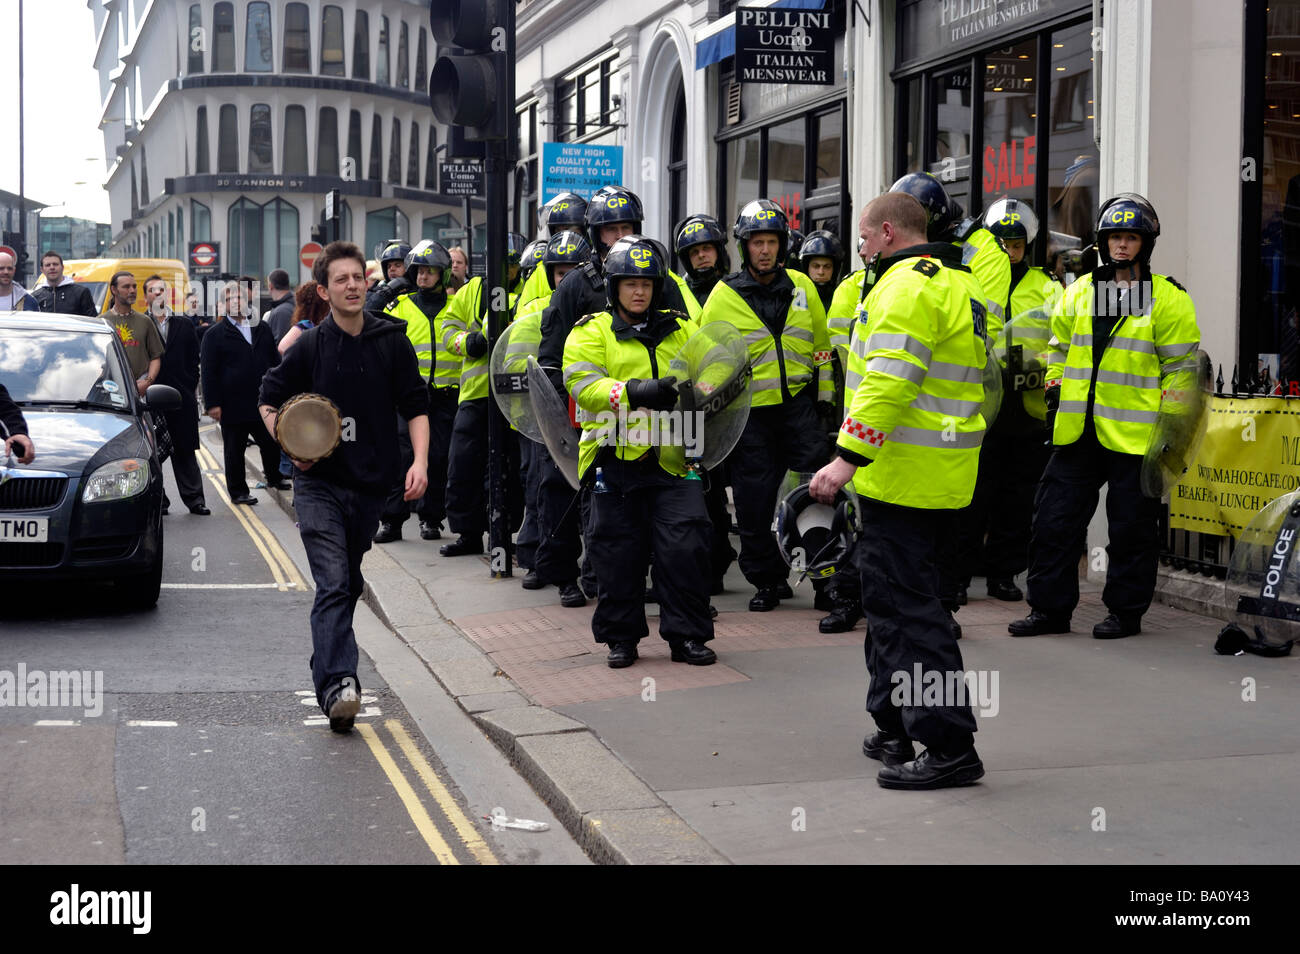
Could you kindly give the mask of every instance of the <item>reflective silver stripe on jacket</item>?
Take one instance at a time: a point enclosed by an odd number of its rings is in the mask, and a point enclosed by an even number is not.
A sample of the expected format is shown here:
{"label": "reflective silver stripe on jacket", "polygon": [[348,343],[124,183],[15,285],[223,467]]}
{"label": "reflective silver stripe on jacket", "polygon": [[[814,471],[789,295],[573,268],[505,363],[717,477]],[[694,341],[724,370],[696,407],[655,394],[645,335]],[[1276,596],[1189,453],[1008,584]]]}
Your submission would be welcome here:
{"label": "reflective silver stripe on jacket", "polygon": [[976,367],[972,367],[951,363],[934,361],[929,366],[929,375],[939,379],[961,383],[982,383],[983,377],[983,369]]}
{"label": "reflective silver stripe on jacket", "polygon": [[1158,388],[1160,384],[1159,378],[1113,371],[1105,369],[1099,369],[1097,377],[1098,381],[1118,385],[1139,388]]}
{"label": "reflective silver stripe on jacket", "polygon": [[806,341],[810,343],[814,340],[813,330],[787,324],[782,330],[781,334],[785,337]]}
{"label": "reflective silver stripe on jacket", "polygon": [[932,430],[907,426],[898,426],[890,433],[889,442],[927,447],[964,449],[977,448],[982,444],[984,430],[974,431]]}
{"label": "reflective silver stripe on jacket", "polygon": [[954,399],[930,394],[920,393],[911,403],[910,407],[915,410],[931,412],[951,416],[963,420],[972,416],[982,406],[980,401]]}
{"label": "reflective silver stripe on jacket", "polygon": [[1164,345],[1156,345],[1156,351],[1162,359],[1167,359],[1194,355],[1199,345],[1199,341],[1189,343],[1176,343]]}
{"label": "reflective silver stripe on jacket", "polygon": [[1126,337],[1112,337],[1107,346],[1138,353],[1155,354],[1157,349],[1153,342],[1145,339]]}
{"label": "reflective silver stripe on jacket", "polygon": [[857,343],[861,345],[861,350],[854,349],[857,356],[864,357],[869,353],[878,350],[900,350],[910,354],[928,364],[932,357],[932,350],[923,343],[911,336],[904,333],[890,333],[878,332],[870,335],[864,340],[859,338]]}
{"label": "reflective silver stripe on jacket", "polygon": [[881,373],[904,379],[919,386],[924,380],[926,375],[926,369],[904,360],[877,356],[867,360],[867,373]]}
{"label": "reflective silver stripe on jacket", "polygon": [[[1100,403],[1094,402],[1093,411],[1094,416],[1121,422],[1146,423],[1155,423],[1158,417],[1158,412],[1112,408]],[[1059,412],[1085,414],[1087,409],[1087,401],[1060,401]]]}

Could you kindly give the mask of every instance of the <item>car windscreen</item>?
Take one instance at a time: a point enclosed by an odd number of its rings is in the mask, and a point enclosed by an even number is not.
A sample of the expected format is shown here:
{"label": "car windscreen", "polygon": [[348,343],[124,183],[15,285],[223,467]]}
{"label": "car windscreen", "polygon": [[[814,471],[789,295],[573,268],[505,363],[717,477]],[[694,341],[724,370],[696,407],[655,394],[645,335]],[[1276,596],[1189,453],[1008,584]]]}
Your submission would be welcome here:
{"label": "car windscreen", "polygon": [[130,411],[129,390],[134,385],[118,358],[112,335],[98,333],[34,329],[6,329],[0,336],[0,382],[5,385],[14,401],[36,404],[86,404],[121,411]]}
{"label": "car windscreen", "polygon": [[107,282],[82,281],[78,283],[88,289],[91,295],[97,309],[101,311],[107,310],[106,302]]}

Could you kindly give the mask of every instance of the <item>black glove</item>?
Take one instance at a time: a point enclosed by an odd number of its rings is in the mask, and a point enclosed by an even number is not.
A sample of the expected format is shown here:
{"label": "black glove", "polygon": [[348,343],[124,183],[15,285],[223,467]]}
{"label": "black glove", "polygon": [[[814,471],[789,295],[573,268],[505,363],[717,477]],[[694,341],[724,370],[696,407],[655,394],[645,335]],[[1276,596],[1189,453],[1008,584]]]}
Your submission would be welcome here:
{"label": "black glove", "polygon": [[480,332],[475,331],[468,334],[464,342],[464,347],[467,355],[472,358],[479,358],[484,356],[487,352],[487,338]]}
{"label": "black glove", "polygon": [[652,410],[670,410],[675,407],[678,397],[675,376],[670,376],[652,379],[629,379],[626,384],[625,395],[629,406],[635,408],[646,408]]}
{"label": "black glove", "polygon": [[392,279],[382,286],[379,293],[386,303],[391,303],[397,299],[400,295],[411,290],[413,287],[409,281],[403,277],[399,277]]}
{"label": "black glove", "polygon": [[1060,385],[1046,389],[1045,394],[1046,413],[1045,418],[1046,437],[1045,444],[1051,447],[1055,420],[1057,415],[1060,399]]}

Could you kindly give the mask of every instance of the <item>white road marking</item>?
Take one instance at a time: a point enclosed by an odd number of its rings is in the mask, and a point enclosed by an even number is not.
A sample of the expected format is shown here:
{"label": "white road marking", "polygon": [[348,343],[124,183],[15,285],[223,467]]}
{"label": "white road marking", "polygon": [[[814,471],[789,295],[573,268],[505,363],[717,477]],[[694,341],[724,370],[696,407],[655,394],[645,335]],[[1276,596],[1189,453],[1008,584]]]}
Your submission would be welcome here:
{"label": "white road marking", "polygon": [[282,584],[276,583],[162,583],[162,588],[177,589],[205,589],[209,590],[230,589],[273,589],[298,588],[298,584],[294,582],[286,582]]}
{"label": "white road marking", "polygon": [[174,721],[148,720],[128,720],[127,727],[177,727],[178,723]]}
{"label": "white road marking", "polygon": [[81,724],[80,720],[39,720],[34,723],[35,726],[56,727],[78,726]]}
{"label": "white road marking", "polygon": [[[327,716],[322,715],[303,720],[303,724],[309,726],[319,726],[328,725],[329,721]],[[368,706],[358,714],[357,718],[380,716],[382,713],[378,707],[372,706]]]}

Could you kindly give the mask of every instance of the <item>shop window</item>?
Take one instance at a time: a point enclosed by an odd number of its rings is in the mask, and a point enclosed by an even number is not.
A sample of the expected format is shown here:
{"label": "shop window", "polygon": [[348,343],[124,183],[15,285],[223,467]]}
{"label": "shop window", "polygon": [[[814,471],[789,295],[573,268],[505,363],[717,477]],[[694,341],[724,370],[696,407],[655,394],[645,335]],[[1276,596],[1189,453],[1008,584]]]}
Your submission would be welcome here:
{"label": "shop window", "polygon": [[376,67],[376,82],[382,85],[388,85],[390,73],[389,36],[389,18],[381,15],[380,22]]}
{"label": "shop window", "polygon": [[250,126],[247,173],[273,173],[272,126],[270,105],[266,104],[254,104],[250,110]]}
{"label": "shop window", "polygon": [[815,190],[840,186],[842,176],[843,126],[842,111],[837,108],[834,112],[824,113],[813,118],[814,126],[813,133],[809,141],[817,143],[812,185]]}
{"label": "shop window", "polygon": [[353,176],[359,176],[360,170],[360,158],[362,154],[362,124],[360,112],[356,110],[350,110],[347,150],[345,157],[353,167]]}
{"label": "shop window", "polygon": [[1094,140],[1092,77],[1093,52],[1089,24],[1082,23],[1051,34],[1051,67],[1048,160],[1048,204],[1047,227],[1060,237],[1053,237],[1048,252],[1049,257],[1062,248],[1083,248],[1092,244],[1099,201],[1099,156]]}
{"label": "shop window", "polygon": [[207,205],[196,200],[191,200],[192,242],[211,241],[211,212]]}
{"label": "shop window", "polygon": [[412,122],[408,150],[408,158],[406,178],[406,186],[413,188],[419,188],[419,152],[420,130],[419,124]]}
{"label": "shop window", "polygon": [[248,4],[246,16],[245,60],[245,72],[270,72],[273,67],[271,16],[269,4],[260,0]]}
{"label": "shop window", "polygon": [[225,104],[220,107],[217,150],[218,154],[218,172],[229,172],[234,173],[239,171],[238,157],[239,153],[239,146],[237,122],[237,108],[232,104]]}
{"label": "shop window", "polygon": [[735,217],[747,202],[762,197],[760,190],[763,156],[760,132],[755,132],[727,144],[727,182],[734,185],[734,193],[727,197],[731,207],[723,215],[724,223],[728,219],[734,222]]}
{"label": "shop window", "polygon": [[293,2],[286,4],[285,13],[283,69],[288,73],[309,73],[311,68],[309,9],[306,3]]}
{"label": "shop window", "polygon": [[556,141],[565,142],[575,139],[578,135],[577,118],[577,93],[576,84],[570,81],[557,84],[557,95],[555,111],[556,121]]}
{"label": "shop window", "polygon": [[1010,196],[1036,203],[1039,145],[1037,139],[1037,37],[1016,45],[988,52],[984,58],[983,83],[983,147],[978,172],[981,181],[982,207],[986,208],[999,197]]}
{"label": "shop window", "polygon": [[384,244],[393,239],[405,242],[409,234],[409,219],[396,206],[367,212],[365,243],[363,250],[369,258],[377,258]]}
{"label": "shop window", "polygon": [[337,177],[340,171],[339,166],[337,112],[334,107],[321,107],[319,115],[317,141],[317,156],[316,175]]}
{"label": "shop window", "polygon": [[395,118],[392,122],[390,138],[387,181],[401,185],[401,122]]}
{"label": "shop window", "polygon": [[292,274],[298,265],[299,235],[299,216],[296,207],[282,199],[276,198],[263,207],[263,229],[264,239],[261,269],[257,274],[264,276],[276,268],[284,268]]}
{"label": "shop window", "polygon": [[430,123],[426,153],[424,187],[428,191],[437,191],[437,125]]}
{"label": "shop window", "polygon": [[[686,104],[683,91],[680,87],[675,102],[669,146],[669,162],[668,166],[670,211],[669,220],[673,227],[688,215],[686,207],[687,179],[686,134]],[[672,235],[670,246],[675,245],[676,236]],[[672,254],[675,258],[675,249]]]}
{"label": "shop window", "polygon": [[370,80],[368,15],[363,9],[355,12],[353,48],[353,64],[352,75],[353,79]]}
{"label": "shop window", "polygon": [[305,107],[298,105],[288,105],[285,110],[284,155],[284,172],[288,175],[308,175],[307,149],[307,136]]}
{"label": "shop window", "polygon": [[212,71],[216,73],[235,72],[234,11],[233,4],[229,2],[217,2],[213,9],[213,48]]}
{"label": "shop window", "polygon": [[764,195],[782,208],[791,227],[801,229],[805,182],[805,157],[806,131],[804,118],[799,118],[767,129],[767,184]]}
{"label": "shop window", "polygon": [[296,207],[277,197],[262,207],[246,197],[242,197],[231,206],[228,215],[227,250],[228,271],[237,275],[264,276],[276,268],[284,268],[291,271],[298,267],[299,231],[299,216]]}
{"label": "shop window", "polygon": [[185,41],[188,49],[187,62],[187,74],[200,74],[204,72],[204,51],[207,45],[203,41],[202,7],[198,4],[193,4],[189,7],[188,16],[189,29]]}
{"label": "shop window", "polygon": [[421,232],[421,238],[440,242],[439,233],[441,229],[452,229],[457,227],[459,223],[449,212],[433,216],[425,216],[422,221]]}
{"label": "shop window", "polygon": [[969,207],[971,156],[971,68],[967,66],[932,77],[931,82],[931,124],[934,131],[934,143],[928,162],[928,170],[943,180],[950,197]]}
{"label": "shop window", "polygon": [[263,236],[262,207],[247,198],[242,197],[230,206],[228,214],[227,240],[225,246],[225,256],[229,273],[237,275],[254,274],[260,267]]}
{"label": "shop window", "polygon": [[427,65],[426,34],[424,28],[417,28],[417,49],[415,71],[415,89],[419,92],[427,91],[428,70]]}
{"label": "shop window", "polygon": [[899,112],[901,123],[899,134],[899,153],[897,157],[898,175],[921,171],[923,162],[922,156],[924,151],[922,117],[922,102],[923,96],[922,79],[919,75],[898,84],[902,99]]}
{"label": "shop window", "polygon": [[345,72],[344,62],[343,15],[341,7],[334,5],[326,5],[322,12],[321,39],[321,64],[320,71],[322,75],[344,76]]}
{"label": "shop window", "polygon": [[208,122],[206,106],[199,106],[196,110],[196,139],[195,174],[207,174],[210,170],[210,150],[209,143]]}
{"label": "shop window", "polygon": [[381,176],[382,128],[381,117],[377,114],[372,117],[372,129],[370,139],[370,147],[368,167],[368,178],[372,180],[379,180]]}
{"label": "shop window", "polygon": [[400,23],[397,51],[397,71],[394,84],[403,88],[409,88],[409,70],[408,47],[409,38],[408,25],[404,21]]}

